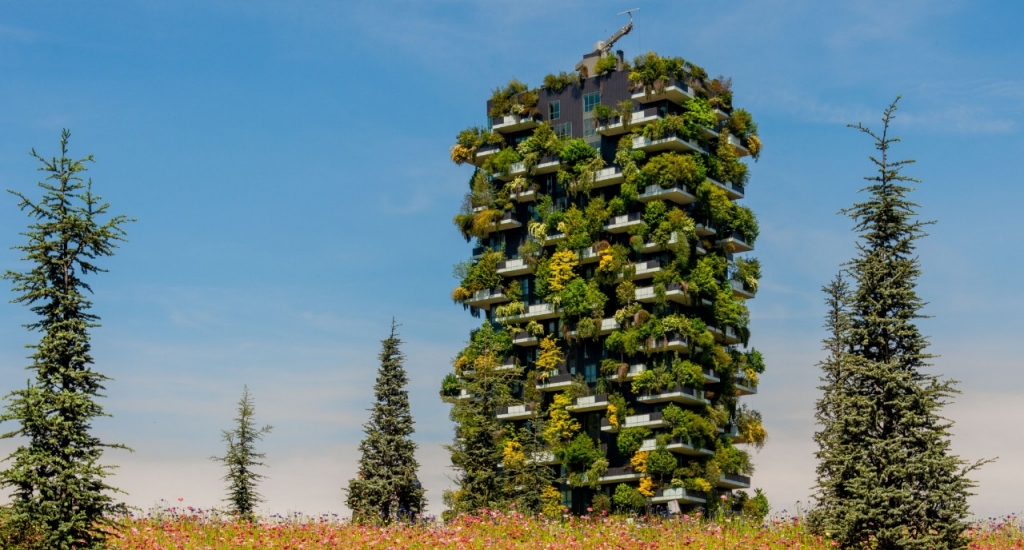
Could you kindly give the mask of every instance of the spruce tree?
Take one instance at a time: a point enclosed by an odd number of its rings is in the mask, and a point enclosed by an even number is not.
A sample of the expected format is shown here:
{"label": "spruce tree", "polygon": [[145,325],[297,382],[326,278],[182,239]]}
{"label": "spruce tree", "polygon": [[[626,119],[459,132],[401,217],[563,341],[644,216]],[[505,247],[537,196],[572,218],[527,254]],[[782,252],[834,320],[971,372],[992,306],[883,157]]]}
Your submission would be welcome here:
{"label": "spruce tree", "polygon": [[3,541],[9,545],[22,545],[50,549],[97,548],[103,546],[111,514],[126,511],[124,505],[116,502],[110,493],[118,491],[104,481],[113,468],[99,463],[106,448],[128,449],[124,445],[104,443],[91,433],[95,418],[107,416],[98,402],[108,377],[93,370],[89,330],[99,326],[84,292],[92,290],[83,277],[103,271],[94,261],[111,255],[126,235],[123,226],[131,220],[122,215],[108,215],[109,205],[92,193],[92,182],[81,178],[92,155],[76,160],[68,157],[69,130],[62,131],[60,157],[47,160],[32,150],[30,154],[42,163],[38,169],[48,175],[38,184],[44,192],[38,202],[12,190],[21,208],[32,220],[26,233],[27,244],[15,247],[32,266],[25,272],[7,271],[2,278],[12,281],[17,296],[12,302],[27,304],[38,318],[24,326],[43,335],[30,356],[34,378],[23,388],[7,394],[8,403],[0,421],[17,423],[18,427],[2,436],[20,439],[21,444],[6,460],[10,466],[0,472],[0,485],[11,490],[12,503],[8,519],[24,533],[32,533],[33,541]]}
{"label": "spruce tree", "polygon": [[915,324],[923,304],[915,289],[920,270],[914,243],[923,236],[926,223],[917,219],[918,205],[909,200],[908,182],[918,181],[900,173],[912,160],[890,160],[890,147],[900,139],[888,135],[896,109],[895,100],[885,111],[880,135],[860,124],[851,126],[873,138],[878,155],[870,157],[878,172],[867,178],[867,199],[842,212],[854,219],[854,230],[859,233],[858,254],[843,269],[853,283],[848,291],[840,279],[827,288],[830,311],[827,324],[832,334],[825,342],[830,356],[822,363],[824,396],[818,401],[818,419],[823,428],[815,435],[819,445],[815,524],[847,548],[870,543],[881,549],[965,547],[966,540],[959,538],[966,526],[971,482],[965,475],[982,463],[968,464],[950,452],[950,422],[939,414],[956,392],[955,382],[924,371],[931,355],[925,352],[927,341]]}
{"label": "spruce tree", "polygon": [[211,456],[211,460],[222,462],[228,471],[222,479],[228,484],[228,496],[224,499],[229,505],[231,512],[246,520],[253,521],[255,507],[264,500],[257,490],[258,482],[266,477],[253,469],[258,466],[267,466],[262,461],[267,455],[256,451],[255,444],[272,431],[272,426],[268,425],[257,428],[254,422],[254,401],[246,385],[238,404],[234,429],[222,431],[222,437],[227,445],[226,454],[222,457]]}
{"label": "spruce tree", "polygon": [[406,387],[408,380],[404,367],[405,356],[400,349],[401,341],[396,332],[397,326],[393,320],[390,335],[382,341],[382,349],[379,355],[380,365],[374,389],[376,401],[371,409],[370,419],[364,426],[365,437],[358,447],[361,454],[357,478],[349,480],[347,505],[352,511],[354,520],[363,523],[388,524],[405,519],[413,519],[421,513],[425,505],[424,491],[417,477],[418,464],[415,458],[416,444],[410,439],[414,431]]}

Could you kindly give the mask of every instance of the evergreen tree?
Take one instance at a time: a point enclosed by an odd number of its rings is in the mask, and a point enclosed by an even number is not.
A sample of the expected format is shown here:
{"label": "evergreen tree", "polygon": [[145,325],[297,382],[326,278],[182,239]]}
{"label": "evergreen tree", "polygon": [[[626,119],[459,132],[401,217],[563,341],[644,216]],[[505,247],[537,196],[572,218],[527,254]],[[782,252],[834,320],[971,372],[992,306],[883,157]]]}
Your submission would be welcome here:
{"label": "evergreen tree", "polygon": [[225,500],[229,505],[231,511],[241,517],[251,521],[255,519],[254,514],[255,507],[264,500],[257,490],[258,482],[266,477],[253,469],[257,466],[267,466],[261,461],[266,457],[265,453],[256,452],[255,444],[272,431],[272,426],[268,425],[257,428],[254,422],[254,403],[247,386],[244,386],[242,396],[238,403],[234,430],[222,430],[222,437],[227,445],[226,454],[222,457],[211,456],[211,460],[218,461],[225,465],[227,472],[222,479],[228,483],[228,496]]}
{"label": "evergreen tree", "polygon": [[401,342],[396,333],[397,325],[392,321],[391,333],[382,343],[382,349],[379,355],[380,365],[374,389],[376,400],[372,408],[370,419],[364,426],[366,436],[359,446],[361,455],[357,479],[349,479],[347,505],[352,511],[354,520],[367,523],[388,524],[406,518],[412,519],[420,514],[425,506],[424,491],[417,477],[418,464],[415,458],[416,445],[411,438],[414,429],[406,387],[408,380],[403,364],[405,357],[400,348]]}
{"label": "evergreen tree", "polygon": [[830,311],[827,324],[832,334],[825,342],[830,355],[823,365],[824,396],[818,403],[818,419],[823,429],[815,436],[820,446],[815,524],[845,547],[862,546],[873,540],[874,547],[885,549],[908,548],[962,548],[967,542],[959,537],[967,525],[969,489],[974,485],[965,475],[983,462],[969,465],[950,452],[950,421],[940,416],[940,410],[956,392],[955,383],[924,371],[931,356],[925,352],[927,341],[915,325],[924,304],[914,291],[921,267],[914,253],[916,240],[924,236],[924,222],[917,220],[916,204],[907,199],[913,179],[900,173],[912,160],[890,160],[888,151],[898,139],[887,134],[897,108],[895,101],[884,111],[882,133],[877,134],[861,124],[852,127],[872,137],[880,155],[871,157],[878,174],[866,177],[868,199],[842,211],[854,220],[854,230],[860,234],[857,256],[844,267],[854,286],[848,291],[840,279],[827,288]]}
{"label": "evergreen tree", "polygon": [[105,448],[127,449],[124,445],[103,443],[91,433],[93,420],[106,415],[97,400],[109,378],[93,370],[89,330],[98,326],[98,317],[88,312],[92,304],[83,293],[92,290],[82,277],[104,271],[93,261],[113,254],[118,242],[126,240],[123,226],[131,220],[122,215],[108,216],[109,205],[92,193],[92,182],[81,178],[92,155],[76,161],[68,157],[69,130],[62,131],[60,157],[47,160],[32,150],[31,155],[41,162],[40,170],[48,175],[39,185],[44,193],[38,203],[20,193],[11,191],[20,200],[19,207],[33,219],[27,230],[28,244],[15,247],[33,267],[24,272],[7,271],[2,277],[13,282],[14,302],[27,304],[38,317],[25,328],[43,333],[39,344],[30,346],[34,380],[7,395],[8,404],[0,420],[17,422],[18,428],[2,435],[6,438],[20,437],[23,443],[7,458],[10,467],[0,472],[0,486],[11,489],[12,504],[8,520],[34,535],[34,541],[4,541],[49,549],[77,549],[102,547],[110,523],[109,514],[125,511],[123,504],[117,503],[109,493],[117,491],[103,480],[111,474],[111,467],[99,464]]}

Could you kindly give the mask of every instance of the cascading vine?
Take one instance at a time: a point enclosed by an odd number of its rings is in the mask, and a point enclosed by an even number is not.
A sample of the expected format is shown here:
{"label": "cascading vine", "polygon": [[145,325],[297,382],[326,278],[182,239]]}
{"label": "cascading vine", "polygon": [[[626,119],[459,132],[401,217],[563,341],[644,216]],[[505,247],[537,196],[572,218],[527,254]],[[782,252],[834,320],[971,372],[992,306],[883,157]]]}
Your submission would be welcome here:
{"label": "cascading vine", "polygon": [[460,131],[450,152],[454,163],[473,165],[467,196],[453,221],[466,241],[475,241],[473,258],[456,266],[453,300],[484,319],[442,384],[442,397],[450,404],[457,435],[449,447],[460,487],[444,496],[451,513],[510,506],[533,512],[560,514],[564,506],[580,514],[587,508],[633,510],[667,503],[714,508],[725,505],[757,515],[766,512],[767,502],[759,490],[753,499],[733,489],[749,488],[753,466],[745,445],[760,447],[766,437],[759,413],[739,404],[739,397],[754,393],[765,366],[761,353],[749,347],[747,300],[755,296],[761,272],[758,260],[737,255],[752,250],[759,231],[753,211],[735,202],[744,196],[750,173],[742,157],[758,158],[761,148],[756,125],[747,111],[732,108],[731,79],[715,78],[684,60],[650,53],[629,64],[605,55],[598,71],[546,76],[544,88],[532,89],[515,80],[496,90],[488,104],[489,125]]}

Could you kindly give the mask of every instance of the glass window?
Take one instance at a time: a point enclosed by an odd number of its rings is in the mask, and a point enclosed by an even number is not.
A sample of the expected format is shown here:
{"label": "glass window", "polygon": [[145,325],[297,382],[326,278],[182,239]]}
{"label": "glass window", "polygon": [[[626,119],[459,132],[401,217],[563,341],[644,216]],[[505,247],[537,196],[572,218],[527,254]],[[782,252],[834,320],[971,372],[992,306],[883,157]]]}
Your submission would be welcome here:
{"label": "glass window", "polygon": [[549,120],[556,120],[560,118],[560,101],[551,101],[548,105],[549,109]]}
{"label": "glass window", "polygon": [[555,125],[553,129],[555,134],[559,137],[564,138],[571,138],[572,130],[571,126],[571,122],[568,122],[556,125]]}
{"label": "glass window", "polygon": [[584,371],[585,379],[587,383],[592,383],[596,382],[597,374],[597,364],[589,364],[584,366]]}
{"label": "glass window", "polygon": [[600,103],[600,92],[594,92],[585,94],[583,98],[584,102],[584,107],[583,112],[586,113],[590,112],[594,109],[596,105]]}

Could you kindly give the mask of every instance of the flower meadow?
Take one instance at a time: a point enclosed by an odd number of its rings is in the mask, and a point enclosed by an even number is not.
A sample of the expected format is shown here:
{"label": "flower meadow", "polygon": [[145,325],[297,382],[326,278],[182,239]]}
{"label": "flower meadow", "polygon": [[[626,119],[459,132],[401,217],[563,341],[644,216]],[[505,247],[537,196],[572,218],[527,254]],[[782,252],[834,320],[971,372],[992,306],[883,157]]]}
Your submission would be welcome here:
{"label": "flower meadow", "polygon": [[[180,550],[275,549],[285,550],[342,549],[423,549],[434,548],[487,549],[542,549],[546,548],[593,549],[701,548],[706,549],[801,549],[806,550],[834,548],[834,543],[810,533],[796,517],[774,518],[763,525],[729,519],[711,523],[698,515],[684,515],[675,519],[606,517],[564,517],[560,520],[530,517],[514,512],[482,511],[478,515],[460,517],[443,525],[435,522],[378,527],[356,525],[331,515],[312,517],[299,515],[266,517],[255,523],[233,521],[203,510],[174,507],[141,517],[129,516],[116,521],[120,535],[111,538],[111,549],[138,550],[174,549]],[[1024,524],[1015,516],[981,522],[965,534],[972,550],[1024,549]]]}

